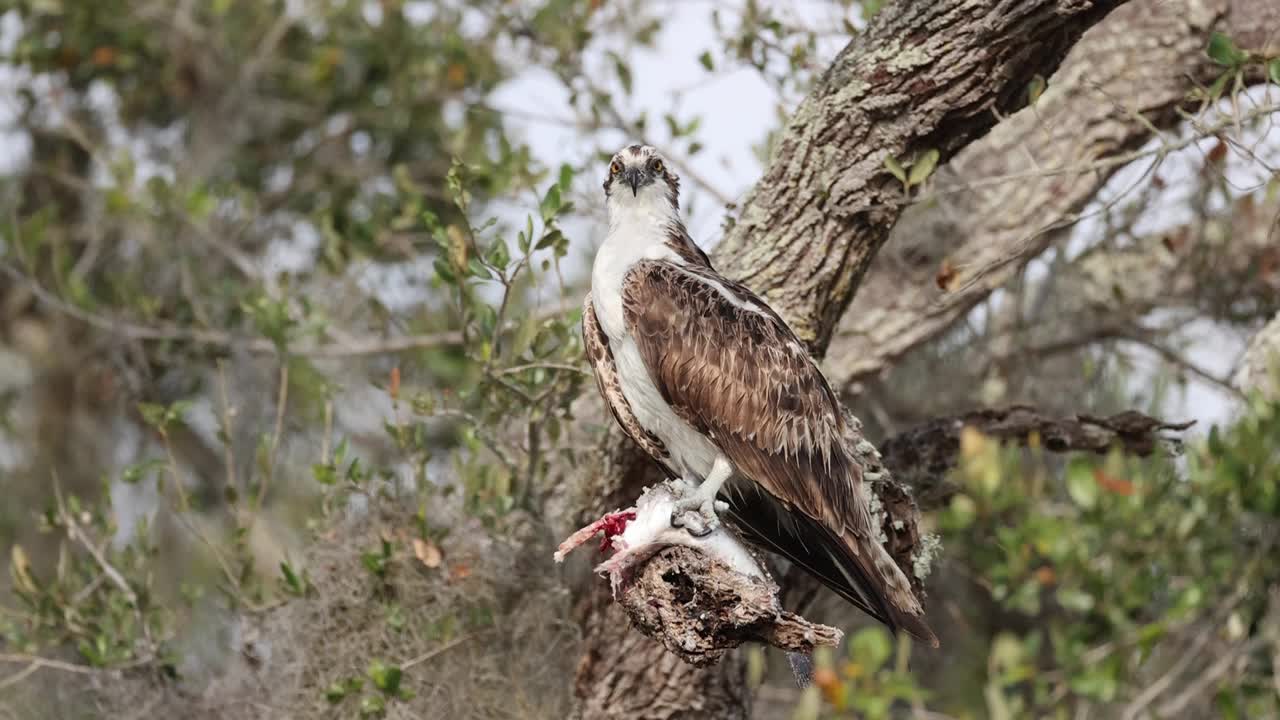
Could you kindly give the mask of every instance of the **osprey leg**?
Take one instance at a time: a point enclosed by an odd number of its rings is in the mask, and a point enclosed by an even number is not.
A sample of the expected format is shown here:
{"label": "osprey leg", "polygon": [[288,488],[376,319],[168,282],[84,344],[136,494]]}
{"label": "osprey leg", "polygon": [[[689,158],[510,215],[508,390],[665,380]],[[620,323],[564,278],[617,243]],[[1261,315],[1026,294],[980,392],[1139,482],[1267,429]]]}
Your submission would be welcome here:
{"label": "osprey leg", "polygon": [[[730,462],[723,456],[718,456],[714,462],[710,471],[700,484],[687,496],[676,500],[671,516],[671,526],[676,527],[687,527],[689,533],[696,536],[703,536],[715,530],[719,525],[717,511],[728,507],[716,499],[719,491],[732,474],[733,468]],[[699,519],[690,524],[687,520],[686,513],[693,510],[698,510]]]}

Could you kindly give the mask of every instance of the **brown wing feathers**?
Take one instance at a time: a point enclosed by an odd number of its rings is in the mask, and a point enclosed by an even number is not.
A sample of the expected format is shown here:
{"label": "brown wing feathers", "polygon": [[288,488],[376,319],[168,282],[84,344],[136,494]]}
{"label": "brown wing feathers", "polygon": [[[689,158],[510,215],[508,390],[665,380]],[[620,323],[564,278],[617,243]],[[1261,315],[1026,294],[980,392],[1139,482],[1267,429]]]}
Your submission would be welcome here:
{"label": "brown wing feathers", "polygon": [[702,267],[679,266],[664,261],[644,261],[630,271],[623,286],[625,319],[658,389],[676,413],[697,430],[708,435],[756,489],[743,487],[742,478],[736,478],[729,494],[732,518],[756,541],[801,565],[852,603],[882,621],[936,645],[936,638],[921,618],[921,609],[904,577],[876,542],[861,487],[860,471],[843,440],[844,422],[834,393],[790,328],[752,292]]}

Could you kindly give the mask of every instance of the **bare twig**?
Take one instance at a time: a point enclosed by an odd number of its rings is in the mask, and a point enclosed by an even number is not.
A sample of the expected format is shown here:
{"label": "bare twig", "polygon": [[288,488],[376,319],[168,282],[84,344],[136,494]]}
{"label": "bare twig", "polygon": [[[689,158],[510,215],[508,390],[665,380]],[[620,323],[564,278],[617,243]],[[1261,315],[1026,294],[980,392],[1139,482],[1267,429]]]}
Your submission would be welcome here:
{"label": "bare twig", "polygon": [[67,510],[61,491],[59,483],[55,477],[54,484],[55,502],[59,521],[65,529],[69,539],[83,547],[98,565],[107,579],[121,591],[135,611],[139,613],[139,619],[144,630],[148,627],[141,617],[138,596],[119,571],[111,565],[101,551],[79,527],[79,520]]}
{"label": "bare twig", "polygon": [[219,389],[222,414],[224,453],[224,463],[226,467],[226,479],[227,487],[238,492],[233,445],[232,420],[233,413],[229,400],[225,368],[225,365],[220,359],[217,364],[219,379]]}
{"label": "bare twig", "polygon": [[150,654],[119,665],[107,667],[96,667],[27,654],[0,653],[0,663],[26,664],[25,668],[17,673],[0,681],[0,691],[20,682],[41,669],[51,669],[74,674],[87,675],[114,674],[122,671],[140,667],[152,662],[155,658]]}
{"label": "bare twig", "polygon": [[1157,712],[1160,717],[1173,717],[1182,712],[1189,703],[1198,698],[1204,698],[1208,688],[1222,678],[1235,662],[1264,643],[1264,637],[1254,637],[1236,645],[1200,674],[1177,696],[1157,708]]}
{"label": "bare twig", "polygon": [[20,654],[0,654],[0,663],[21,663],[27,665],[22,670],[0,681],[0,690],[16,685],[42,668],[54,669],[77,674],[97,674],[101,670],[89,666],[50,659],[32,655]]}
{"label": "bare twig", "polygon": [[[276,355],[280,352],[275,342],[267,338],[233,334],[225,331],[184,327],[167,323],[145,325],[118,318],[107,317],[89,312],[64,301],[18,270],[6,264],[0,264],[0,271],[28,287],[37,300],[46,307],[74,318],[90,326],[129,340],[140,341],[168,341],[240,349],[256,354]],[[353,337],[346,341],[327,343],[300,343],[287,347],[290,354],[312,358],[338,358],[385,354],[459,345],[464,342],[462,332],[450,330],[424,334],[384,337]],[[554,305],[540,312],[536,317],[543,319],[559,316],[579,307],[579,301],[573,300]]]}
{"label": "bare twig", "polygon": [[433,649],[400,664],[401,671],[406,670],[433,658],[459,645],[469,641],[486,632],[482,630],[477,632],[461,635]]}
{"label": "bare twig", "polygon": [[1211,384],[1235,399],[1240,400],[1245,399],[1245,394],[1227,379],[1210,372],[1187,359],[1181,354],[1151,338],[1136,334],[1128,334],[1124,338],[1153,352],[1164,361]]}
{"label": "bare twig", "polygon": [[1125,707],[1122,716],[1122,720],[1133,720],[1171,685],[1195,659],[1200,657],[1200,651],[1213,635],[1218,628],[1217,624],[1209,624],[1206,628],[1196,635],[1178,660],[1157,680],[1149,685]]}
{"label": "bare twig", "polygon": [[190,505],[171,440],[166,432],[161,431],[161,436],[166,453],[171,480],[178,498],[178,507],[174,509],[173,514],[183,526],[207,548],[224,574],[228,584],[227,591],[232,593],[245,607],[250,605],[240,591],[240,581],[219,548],[208,535],[195,525],[188,516]]}
{"label": "bare twig", "polygon": [[333,425],[333,415],[334,409],[332,397],[326,397],[324,402],[322,435],[321,440],[321,461],[327,464],[330,460],[331,440]]}
{"label": "bare twig", "polygon": [[0,682],[0,691],[21,682],[45,665],[34,662],[18,672]]}
{"label": "bare twig", "polygon": [[591,376],[591,373],[583,367],[561,363],[547,362],[540,363],[531,363],[514,366],[502,369],[498,374],[503,375],[513,374],[529,370],[536,369],[556,370],[584,375]]}
{"label": "bare twig", "polygon": [[253,507],[253,513],[249,523],[256,522],[275,472],[277,458],[283,426],[283,421],[286,409],[288,395],[289,373],[287,362],[281,362],[280,366],[278,395],[272,440],[270,446],[267,471],[254,498]]}

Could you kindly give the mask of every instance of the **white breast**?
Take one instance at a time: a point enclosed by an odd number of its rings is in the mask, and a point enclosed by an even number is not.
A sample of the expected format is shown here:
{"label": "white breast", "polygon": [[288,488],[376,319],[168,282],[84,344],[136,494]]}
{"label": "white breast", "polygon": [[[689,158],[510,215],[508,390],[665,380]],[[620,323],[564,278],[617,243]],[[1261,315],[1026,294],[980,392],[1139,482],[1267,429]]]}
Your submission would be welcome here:
{"label": "white breast", "polygon": [[711,441],[678,416],[665,400],[653,382],[635,341],[630,336],[611,344],[622,390],[638,422],[663,442],[676,466],[687,480],[698,482],[708,474],[719,452]]}
{"label": "white breast", "polygon": [[705,476],[718,454],[717,448],[705,437],[676,415],[654,384],[637,346],[626,327],[622,302],[622,286],[628,271],[641,260],[667,260],[682,264],[681,258],[659,240],[654,241],[654,234],[629,231],[624,226],[613,231],[597,253],[592,272],[592,300],[601,328],[608,338],[618,372],[622,391],[639,423],[663,442],[677,467],[690,480],[699,480]]}
{"label": "white breast", "polygon": [[592,297],[602,329],[611,339],[620,338],[626,334],[622,304],[622,288],[627,272],[637,263],[643,260],[669,260],[681,263],[680,258],[660,240],[656,242],[648,236],[654,233],[639,233],[625,226],[611,232],[605,242],[597,252],[592,271]]}

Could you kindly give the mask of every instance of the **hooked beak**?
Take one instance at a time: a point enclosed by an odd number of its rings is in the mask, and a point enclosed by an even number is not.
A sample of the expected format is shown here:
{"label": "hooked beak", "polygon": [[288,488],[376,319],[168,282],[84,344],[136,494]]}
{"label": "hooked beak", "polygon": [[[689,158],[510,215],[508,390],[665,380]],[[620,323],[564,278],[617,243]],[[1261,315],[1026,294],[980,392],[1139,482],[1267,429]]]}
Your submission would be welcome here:
{"label": "hooked beak", "polygon": [[643,178],[642,169],[631,167],[623,171],[623,180],[633,189],[633,197],[638,196],[638,188]]}

